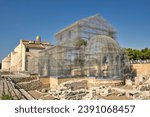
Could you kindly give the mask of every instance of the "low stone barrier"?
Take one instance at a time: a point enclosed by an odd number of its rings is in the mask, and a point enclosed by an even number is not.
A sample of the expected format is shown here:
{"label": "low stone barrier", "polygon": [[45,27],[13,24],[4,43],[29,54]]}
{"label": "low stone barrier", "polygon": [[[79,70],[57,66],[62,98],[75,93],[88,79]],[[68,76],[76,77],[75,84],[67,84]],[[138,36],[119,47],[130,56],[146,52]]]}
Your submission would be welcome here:
{"label": "low stone barrier", "polygon": [[36,80],[38,78],[34,77],[12,77],[11,79],[16,83],[23,82],[27,82],[32,80]]}
{"label": "low stone barrier", "polygon": [[59,87],[61,88],[66,87],[67,89],[71,89],[73,91],[74,90],[83,89],[87,89],[87,80],[71,80],[73,81],[68,81],[61,84],[60,85]]}
{"label": "low stone barrier", "polygon": [[17,83],[17,87],[18,86],[26,90],[27,91],[31,90],[35,90],[41,88],[42,84],[39,80],[33,80],[29,82],[23,82]]}

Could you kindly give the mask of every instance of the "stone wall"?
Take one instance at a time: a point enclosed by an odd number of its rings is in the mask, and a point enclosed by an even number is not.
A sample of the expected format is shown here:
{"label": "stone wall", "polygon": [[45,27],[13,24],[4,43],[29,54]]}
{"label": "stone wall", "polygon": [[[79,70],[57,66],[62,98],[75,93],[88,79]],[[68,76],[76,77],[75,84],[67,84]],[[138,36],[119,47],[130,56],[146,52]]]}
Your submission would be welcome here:
{"label": "stone wall", "polygon": [[10,66],[10,70],[14,72],[22,70],[21,69],[22,61],[22,57],[21,53],[22,47],[20,43],[11,53],[11,57]]}
{"label": "stone wall", "polygon": [[50,86],[50,78],[46,77],[40,77],[39,79],[40,81],[43,85],[44,86]]}
{"label": "stone wall", "polygon": [[107,80],[103,79],[100,79],[88,78],[88,85],[89,89],[91,87],[97,87],[101,85],[114,86],[124,85],[125,81],[122,79],[105,79]]}
{"label": "stone wall", "polygon": [[[87,83],[86,82],[87,86],[85,87],[89,88],[95,86],[93,87],[97,86],[104,85],[102,84],[109,85],[116,85],[114,86],[119,85],[124,85],[124,80],[115,80],[111,79],[113,80],[109,80],[105,79],[107,80],[103,80],[92,78],[60,78],[50,77],[52,78],[46,77],[48,78],[40,78],[40,82],[41,80],[42,84],[46,84],[50,86],[51,89],[58,89],[60,85],[66,82],[73,82],[71,81],[77,82],[83,80],[85,80]],[[80,84],[78,84],[79,86],[80,88]]]}
{"label": "stone wall", "polygon": [[39,56],[39,51],[41,51],[41,49],[37,48],[38,49],[32,48],[28,48],[30,49],[29,52],[26,52],[26,57],[27,55],[26,60],[27,61],[28,61],[27,67],[27,71],[28,71],[34,74],[38,74],[38,61],[37,57]]}
{"label": "stone wall", "polygon": [[[87,80],[87,78],[57,78],[51,77],[49,81],[50,85],[51,88],[54,89],[58,89],[60,84],[62,84],[66,82],[70,82],[75,81],[73,82],[83,80]],[[48,77],[48,79],[49,79],[49,78]]]}
{"label": "stone wall", "polygon": [[132,64],[132,70],[133,68],[136,72],[137,77],[139,75],[149,75],[150,73],[150,64]]}
{"label": "stone wall", "polygon": [[36,90],[41,88],[42,84],[39,80],[33,80],[29,82],[21,82],[16,84],[21,88],[22,88],[27,91],[32,90]]}
{"label": "stone wall", "polygon": [[2,71],[10,71],[10,64],[11,56],[9,55],[3,59],[2,61],[2,65],[1,68],[2,66]]}
{"label": "stone wall", "polygon": [[17,83],[22,82],[28,82],[32,80],[36,80],[38,78],[34,77],[13,77],[11,78],[13,82]]}
{"label": "stone wall", "polygon": [[58,82],[58,78],[55,78],[51,77],[50,80],[50,88],[54,89],[58,89],[59,85]]}
{"label": "stone wall", "polygon": [[77,80],[84,80],[87,78],[60,78],[50,77],[52,78],[48,77],[41,77],[39,78],[41,83],[45,86],[49,86],[48,85],[53,89],[57,89],[59,86],[61,84],[68,81]]}

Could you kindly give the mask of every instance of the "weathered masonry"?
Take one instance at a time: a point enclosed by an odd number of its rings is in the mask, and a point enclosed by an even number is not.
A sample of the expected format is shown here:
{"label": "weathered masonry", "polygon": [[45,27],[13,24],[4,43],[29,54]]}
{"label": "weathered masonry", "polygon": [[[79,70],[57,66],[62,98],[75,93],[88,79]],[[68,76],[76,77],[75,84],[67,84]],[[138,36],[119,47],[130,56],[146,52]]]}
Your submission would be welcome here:
{"label": "weathered masonry", "polygon": [[6,57],[2,60],[2,71],[15,72],[27,72],[38,73],[38,65],[35,65],[35,68],[30,67],[30,65],[32,61],[30,61],[34,58],[37,58],[39,55],[39,51],[40,51],[46,48],[50,47],[50,43],[46,42],[41,42],[41,40],[40,36],[37,36],[35,41],[33,40],[27,41],[29,40],[20,40],[20,42],[18,46]]}

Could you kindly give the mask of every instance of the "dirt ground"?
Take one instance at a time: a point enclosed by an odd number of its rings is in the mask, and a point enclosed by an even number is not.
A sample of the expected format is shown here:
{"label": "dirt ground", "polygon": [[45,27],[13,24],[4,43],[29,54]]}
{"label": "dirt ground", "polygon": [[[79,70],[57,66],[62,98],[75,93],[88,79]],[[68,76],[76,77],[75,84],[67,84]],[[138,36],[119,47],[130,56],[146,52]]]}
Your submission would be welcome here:
{"label": "dirt ground", "polygon": [[49,95],[45,93],[38,92],[37,90],[33,90],[28,92],[36,99],[49,100],[54,100],[55,98],[49,94]]}
{"label": "dirt ground", "polygon": [[106,97],[100,96],[99,97],[100,99],[111,100],[133,100],[133,99],[126,96],[115,96],[111,95],[109,96],[104,96]]}

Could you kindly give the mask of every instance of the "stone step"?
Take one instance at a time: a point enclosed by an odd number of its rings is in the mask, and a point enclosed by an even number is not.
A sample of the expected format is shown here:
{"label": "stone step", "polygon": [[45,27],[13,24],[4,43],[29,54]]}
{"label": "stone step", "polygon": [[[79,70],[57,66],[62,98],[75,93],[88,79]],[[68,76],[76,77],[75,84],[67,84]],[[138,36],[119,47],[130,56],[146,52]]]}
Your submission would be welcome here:
{"label": "stone step", "polygon": [[1,78],[0,81],[0,100],[3,94],[3,83]]}
{"label": "stone step", "polygon": [[18,89],[14,89],[15,94],[17,95],[18,99],[25,99],[24,96],[23,97],[21,93]]}
{"label": "stone step", "polygon": [[4,87],[3,85],[4,91],[5,96],[6,95],[10,95],[9,90],[6,79],[4,79],[3,82]]}
{"label": "stone step", "polygon": [[13,89],[13,91],[15,94],[15,98],[13,99],[19,99],[23,100],[21,99],[26,100],[26,98],[25,97],[19,89],[21,87],[17,88],[16,89],[15,82],[14,84],[12,80],[9,76],[8,79],[8,80],[12,89]]}
{"label": "stone step", "polygon": [[[15,90],[15,86],[14,88],[11,83],[13,81],[7,80],[7,82],[9,89],[10,94],[13,98],[14,99],[16,100],[19,99],[19,94],[18,96]],[[18,92],[19,92],[19,91],[18,90]]]}
{"label": "stone step", "polygon": [[31,95],[26,91],[25,90],[20,88],[21,87],[16,87],[16,84],[12,82],[14,81],[10,80],[12,79],[8,77],[4,79],[0,79],[0,99],[4,93],[4,95],[7,95],[12,96],[14,100],[15,99],[16,100],[20,99],[23,100],[21,99],[26,100],[33,100],[35,99],[31,96],[33,95]]}
{"label": "stone step", "polygon": [[27,100],[34,100],[34,99],[28,92],[23,89],[19,89],[20,92],[24,95]]}

